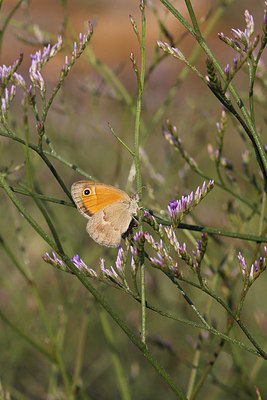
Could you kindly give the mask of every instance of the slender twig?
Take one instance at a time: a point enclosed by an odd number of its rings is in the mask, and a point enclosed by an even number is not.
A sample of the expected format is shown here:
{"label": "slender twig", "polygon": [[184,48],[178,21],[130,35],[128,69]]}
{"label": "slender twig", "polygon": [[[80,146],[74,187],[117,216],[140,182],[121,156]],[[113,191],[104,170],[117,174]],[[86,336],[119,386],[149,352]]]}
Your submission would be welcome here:
{"label": "slender twig", "polygon": [[18,1],[10,12],[8,16],[5,19],[2,27],[0,31],[0,53],[1,55],[2,48],[3,38],[5,31],[8,26],[10,22],[10,21],[17,10],[20,7],[21,3],[25,0],[18,0]]}
{"label": "slender twig", "polygon": [[[142,101],[144,84],[145,72],[145,30],[146,26],[145,15],[145,5],[143,1],[141,1],[140,4],[142,24],[141,40],[139,39],[141,55],[141,67],[140,76],[137,69],[134,58],[132,58],[133,66],[137,76],[138,86],[138,93],[136,109],[135,130],[135,151],[134,160],[136,172],[137,187],[137,191],[139,196],[140,202],[140,214],[139,216],[140,220],[139,229],[142,230],[142,182],[140,160],[139,150],[140,134],[140,125],[141,117]],[[144,255],[142,254],[140,258],[140,276],[141,298],[141,340],[145,345],[146,339],[146,323],[145,290],[145,274]],[[136,36],[139,38],[139,35]]]}
{"label": "slender twig", "polygon": [[[239,120],[250,139],[253,145],[259,165],[262,171],[264,177],[265,183],[265,190],[267,190],[267,159],[264,149],[252,120],[242,100],[233,86],[231,82],[228,87],[230,92],[239,108],[243,116],[244,120],[236,113],[235,115]],[[224,70],[211,50],[208,46],[204,38],[200,33],[199,28],[197,32],[194,29],[168,0],[160,0],[163,5],[176,17],[196,40],[207,55],[207,56],[213,60],[214,65],[224,81],[226,82],[226,78]],[[191,20],[195,21],[196,20],[195,16],[190,0],[186,1]],[[216,96],[218,93],[213,92]],[[219,100],[221,101],[224,99],[220,98]],[[223,105],[227,106],[226,104]]]}

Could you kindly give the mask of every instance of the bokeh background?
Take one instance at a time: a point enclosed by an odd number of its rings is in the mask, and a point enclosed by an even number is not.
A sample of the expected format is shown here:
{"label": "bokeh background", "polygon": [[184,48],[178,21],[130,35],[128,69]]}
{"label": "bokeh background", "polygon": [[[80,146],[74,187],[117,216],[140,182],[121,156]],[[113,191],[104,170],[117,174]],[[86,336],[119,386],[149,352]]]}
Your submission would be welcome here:
{"label": "bokeh background", "polygon": [[[135,106],[137,84],[130,57],[132,51],[140,67],[140,53],[137,40],[129,19],[131,14],[141,31],[139,2],[126,0],[75,1],[35,0],[22,3],[13,16],[5,33],[1,53],[1,64],[11,65],[23,51],[24,59],[19,71],[27,79],[30,62],[30,55],[42,47],[38,41],[54,43],[68,20],[66,40],[72,42],[79,32],[86,32],[88,19],[94,23],[94,33],[90,43],[91,55],[80,59],[75,65],[51,107],[46,123],[46,132],[57,152],[66,160],[77,165],[97,180],[118,186],[130,193],[137,189],[128,179],[132,164],[131,157],[116,140],[108,127],[109,122],[117,133],[132,149],[134,142],[134,116],[124,98],[102,74],[105,66],[113,72]],[[146,83],[144,94],[142,116],[145,128],[141,132],[141,143],[148,161],[143,157],[144,206],[159,211],[167,208],[168,201],[189,193],[203,183],[203,179],[188,169],[182,159],[170,147],[160,133],[167,117],[175,125],[186,149],[211,179],[216,178],[215,168],[208,155],[207,144],[216,144],[216,121],[220,120],[221,106],[200,79],[190,72],[177,88],[174,99],[156,122],[154,118],[161,108],[185,65],[169,56],[156,66]],[[82,349],[82,365],[78,383],[85,391],[76,398],[101,399],[116,399],[120,397],[109,347],[105,339],[99,316],[99,309],[90,295],[72,275],[58,271],[43,262],[41,255],[50,249],[27,224],[0,189],[0,233],[19,261],[31,275],[39,292],[57,339],[62,343],[62,353],[69,373],[73,374],[80,345]],[[27,343],[4,321],[0,319],[0,375],[3,386],[14,399],[63,399],[62,382],[51,362]],[[199,334],[197,330],[148,312],[148,330],[149,344],[156,357],[185,391],[193,362],[192,355]],[[6,316],[24,332],[49,349],[49,343],[39,309],[29,287],[5,252],[1,249],[0,305]],[[218,399],[245,399],[256,398],[252,388],[256,383],[267,396],[267,386],[263,381],[267,366],[260,368],[254,382],[243,384],[249,374],[248,366],[255,366],[255,357],[226,345],[211,375],[201,392],[199,398]],[[110,320],[116,346],[133,399],[174,399],[174,395],[119,328]],[[74,208],[60,205],[48,204],[48,209],[58,230],[61,239],[70,256],[78,253],[91,267],[97,269],[99,257],[105,258],[107,266],[114,265],[117,250],[100,247],[90,239],[85,230],[86,222]],[[218,39],[218,31],[231,36],[231,28],[245,29],[244,12],[246,7],[254,17],[256,31],[261,31],[264,1],[225,1],[225,10],[206,40],[223,66],[233,61],[234,52]],[[247,211],[222,190],[216,188],[185,222],[231,230],[243,230],[242,217]],[[157,39],[168,40],[160,33],[158,18],[163,20],[174,41],[180,40],[178,47],[188,58],[196,44],[174,17],[170,16],[158,0],[148,5],[146,15],[146,67],[148,71],[154,59]],[[149,300],[160,308],[188,319],[196,319],[177,291],[161,273],[147,268],[147,293]],[[213,242],[209,248],[209,259],[215,270],[223,257],[228,257],[227,271],[238,271],[237,254],[240,249],[250,258],[254,248],[253,243],[221,238],[219,248]],[[135,331],[140,330],[140,308],[138,304],[118,290],[102,285],[96,285],[108,301]],[[22,146],[0,137],[0,168],[8,166],[18,169],[9,177],[11,185],[26,181],[25,156]],[[250,290],[244,313],[244,320],[262,343],[264,339],[257,317],[261,311],[266,314],[266,282],[264,278]],[[33,178],[40,192],[52,197],[68,200],[47,168],[35,154],[31,154]],[[246,147],[229,120],[224,149],[227,158],[237,170],[242,169],[242,153]],[[62,52],[49,62],[42,71],[49,93],[57,83],[60,71],[69,49],[66,45]],[[218,0],[191,1],[203,32],[221,4]],[[22,135],[23,117],[19,92],[11,108],[13,129]],[[51,160],[68,187],[82,176],[57,160]],[[264,127],[265,94],[259,85],[255,90],[257,98],[257,127],[261,133]],[[219,340],[205,336],[200,370],[204,370]],[[225,330],[226,314],[213,302],[210,320],[221,331]],[[247,73],[240,71],[234,82],[241,96],[247,101],[248,83]],[[21,198],[27,208],[40,224],[46,226],[32,200]],[[188,287],[188,292],[203,311],[207,303],[206,297]],[[1,24],[17,2],[12,0],[4,0],[1,9]],[[37,143],[34,118],[30,114],[30,142]],[[243,196],[251,196],[251,190],[248,184],[240,179],[239,183]],[[188,19],[184,1],[178,0],[174,6]],[[201,55],[197,61],[197,68],[205,75],[205,55]],[[251,221],[249,228],[251,233],[257,233],[257,219]],[[251,168],[257,172],[257,164],[252,153]],[[181,232],[180,241],[187,240],[190,249],[190,238]],[[241,285],[241,278],[234,289],[238,295]],[[237,330],[233,333],[241,340],[245,340]],[[222,296],[228,289],[222,282]]]}

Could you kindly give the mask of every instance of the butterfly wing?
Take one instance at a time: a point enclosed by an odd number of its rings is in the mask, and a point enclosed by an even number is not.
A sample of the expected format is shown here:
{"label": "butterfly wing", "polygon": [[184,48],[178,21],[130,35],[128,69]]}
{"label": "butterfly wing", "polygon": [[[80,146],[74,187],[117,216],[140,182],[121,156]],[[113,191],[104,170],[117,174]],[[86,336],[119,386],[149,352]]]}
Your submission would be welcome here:
{"label": "butterfly wing", "polygon": [[130,201],[130,198],[127,193],[112,186],[96,182],[90,181],[78,181],[73,184],[71,188],[71,194],[74,201],[80,213],[84,215],[87,218],[89,218],[105,208],[106,207],[119,201]]}
{"label": "butterfly wing", "polygon": [[126,232],[129,226],[133,216],[137,212],[130,212],[131,206],[131,198],[129,202],[124,202],[120,201],[110,205],[105,208],[94,215],[90,218],[87,224],[87,231],[92,238],[94,240],[98,243],[110,247],[118,247],[120,244],[122,234]]}

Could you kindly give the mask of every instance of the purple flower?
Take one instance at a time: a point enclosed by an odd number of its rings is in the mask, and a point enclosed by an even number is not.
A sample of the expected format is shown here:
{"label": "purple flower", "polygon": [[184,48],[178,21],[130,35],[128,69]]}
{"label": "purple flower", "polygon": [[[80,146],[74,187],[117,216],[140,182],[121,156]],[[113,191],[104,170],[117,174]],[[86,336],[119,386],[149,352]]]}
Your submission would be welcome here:
{"label": "purple flower", "polygon": [[227,64],[224,70],[225,74],[228,80],[230,77],[230,66],[231,65]]}
{"label": "purple flower", "polygon": [[88,270],[88,268],[86,264],[85,264],[81,258],[80,260],[80,256],[77,254],[78,255],[74,255],[71,259],[72,263],[74,264],[76,268],[80,270],[80,271],[84,269],[87,270]]}
{"label": "purple flower", "polygon": [[57,43],[54,44],[51,49],[50,53],[50,57],[52,57],[60,51],[62,47],[62,36],[60,35],[59,34]]}
{"label": "purple flower", "polygon": [[177,58],[182,61],[186,61],[186,59],[182,52],[178,49],[174,47],[172,47],[166,42],[162,42],[158,40],[157,39],[157,43],[160,48],[165,52]]}
{"label": "purple flower", "polygon": [[98,276],[96,272],[91,268],[88,267],[83,261],[78,254],[72,257],[71,260],[74,265],[79,271],[84,272],[91,277],[96,278],[98,278]]}
{"label": "purple flower", "polygon": [[72,54],[74,58],[75,57],[76,59],[77,55],[77,44],[78,43],[74,42],[74,46]]}
{"label": "purple flower", "polygon": [[136,246],[139,256],[142,252],[144,247],[145,237],[145,233],[141,231],[139,232],[137,232],[134,236],[134,238],[133,238],[136,244]]}
{"label": "purple flower", "polygon": [[62,36],[58,36],[58,40],[56,44],[51,47],[51,44],[43,48],[43,53],[40,49],[34,54],[30,55],[32,62],[30,69],[30,74],[32,70],[33,71],[40,71],[43,66],[53,57],[59,52],[62,46]]}
{"label": "purple flower", "polygon": [[162,268],[167,265],[165,260],[160,253],[157,253],[157,257],[150,257],[150,261],[152,265],[158,267],[158,268]]}
{"label": "purple flower", "polygon": [[180,276],[178,264],[166,253],[163,256],[162,254],[158,252],[156,256],[157,257],[151,257],[149,258],[151,265],[155,267],[156,268],[160,269],[167,273],[169,276],[169,274],[173,275],[177,277]]}
{"label": "purple flower", "polygon": [[5,121],[6,120],[7,114],[7,106],[5,98],[0,99],[2,100],[1,109],[2,113],[2,117]]}
{"label": "purple flower", "polygon": [[245,15],[246,26],[245,33],[248,38],[249,38],[253,35],[254,31],[254,22],[253,17],[249,12],[248,10],[245,10],[244,16]]}
{"label": "purple flower", "polygon": [[138,260],[138,258],[137,249],[132,246],[130,246],[131,254],[132,254],[131,261],[131,269],[133,274],[136,274],[138,263],[139,258]]}
{"label": "purple flower", "polygon": [[160,242],[156,242],[153,237],[152,235],[151,235],[147,232],[145,232],[144,237],[145,239],[156,251],[163,252],[164,246],[163,247],[163,242],[161,239]]}
{"label": "purple flower", "polygon": [[83,37],[82,33],[79,33],[79,47],[81,48],[83,44]]}
{"label": "purple flower", "polygon": [[151,215],[147,210],[144,210],[143,217],[149,219],[150,219]]}
{"label": "purple flower", "polygon": [[16,93],[16,86],[15,85],[11,85],[10,94],[10,100],[11,102],[14,97]]}
{"label": "purple flower", "polygon": [[[238,260],[240,265],[243,278],[245,285],[250,286],[254,281],[267,266],[266,258],[260,257],[258,261],[256,259],[254,263],[254,265],[253,263],[249,269],[246,264],[245,259],[242,255],[240,251],[238,255]],[[265,252],[265,247],[264,250]]]}
{"label": "purple flower", "polygon": [[49,253],[45,253],[42,257],[44,261],[58,268],[63,268],[65,269],[63,262],[63,261],[58,258],[55,252],[52,252],[52,255],[53,257],[50,256]]}
{"label": "purple flower", "polygon": [[118,253],[116,263],[116,269],[112,266],[108,267],[110,268],[105,268],[105,262],[103,258],[100,259],[100,264],[101,272],[100,279],[104,280],[108,280],[111,283],[127,289],[129,288],[125,279],[124,268],[125,261],[123,259],[123,250],[120,246]]}
{"label": "purple flower", "polygon": [[43,78],[39,70],[30,69],[29,73],[31,81],[33,84],[35,86],[39,88],[41,92],[43,92],[45,88],[45,83]]}
{"label": "purple flower", "polygon": [[233,61],[234,65],[234,69],[237,70],[238,66],[239,60],[238,58],[234,58]]}
{"label": "purple flower", "polygon": [[235,38],[239,40],[240,42],[246,46],[250,45],[249,44],[249,40],[245,32],[244,32],[239,29],[233,29],[232,27],[232,31],[233,33]]}
{"label": "purple flower", "polygon": [[124,273],[125,265],[124,252],[122,247],[120,246],[119,246],[116,262],[116,268],[119,272]]}
{"label": "purple flower", "polygon": [[245,259],[242,255],[240,251],[238,255],[238,259],[241,269],[241,270],[243,277],[245,277],[247,273],[247,266],[245,260]]}
{"label": "purple flower", "polygon": [[102,258],[100,258],[99,262],[101,270],[102,270],[106,267],[105,266],[104,263],[105,265],[105,260]]}
{"label": "purple flower", "polygon": [[201,189],[199,186],[194,193],[192,191],[188,196],[184,196],[179,200],[174,200],[170,201],[168,206],[168,210],[170,217],[174,224],[178,224],[182,219],[184,214],[190,212],[207,194],[214,186],[214,182],[212,179],[208,184],[204,181]]}
{"label": "purple flower", "polygon": [[12,68],[11,66],[7,67],[4,65],[2,66],[0,66],[0,80],[1,86],[3,86],[4,87],[8,82],[12,73]]}
{"label": "purple flower", "polygon": [[254,22],[253,18],[251,14],[249,14],[248,10],[245,10],[245,14],[244,12],[245,17],[246,27],[244,31],[243,31],[239,29],[232,29],[235,39],[239,40],[245,47],[246,48],[252,43],[250,40],[254,32]]}
{"label": "purple flower", "polygon": [[175,224],[177,215],[178,207],[178,200],[174,200],[170,201],[168,207],[168,211],[171,219]]}

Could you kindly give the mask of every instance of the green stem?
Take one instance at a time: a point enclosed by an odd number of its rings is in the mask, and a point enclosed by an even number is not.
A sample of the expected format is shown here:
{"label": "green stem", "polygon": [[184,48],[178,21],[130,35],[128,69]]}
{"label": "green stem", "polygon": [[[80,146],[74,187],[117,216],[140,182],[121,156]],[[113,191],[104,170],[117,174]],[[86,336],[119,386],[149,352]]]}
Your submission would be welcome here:
{"label": "green stem", "polygon": [[2,50],[3,36],[5,31],[11,19],[21,4],[24,0],[19,0],[17,3],[10,12],[6,19],[5,20],[2,27],[0,31],[0,55]]}
{"label": "green stem", "polygon": [[25,97],[23,103],[22,101],[22,106],[24,113],[24,121],[25,141],[25,151],[26,169],[28,186],[32,189],[32,183],[30,169],[30,163],[29,144],[29,128],[28,111],[25,99]]}
{"label": "green stem", "polygon": [[[217,301],[229,314],[242,330],[249,340],[257,350],[260,355],[265,359],[267,359],[267,355],[261,347],[256,341],[241,321],[239,317],[233,312],[223,300],[214,293],[211,289],[206,286],[201,287],[201,286],[196,285],[191,282],[191,284],[195,287],[197,287],[206,293]],[[181,279],[184,280],[185,282],[185,279]]]}
{"label": "green stem", "polygon": [[[249,137],[253,145],[259,165],[262,171],[264,177],[265,185],[265,190],[267,190],[267,159],[264,148],[260,140],[259,136],[248,112],[242,100],[231,83],[230,83],[228,87],[230,92],[239,108],[244,118],[244,122],[240,117],[239,122],[242,120],[242,125]],[[201,32],[196,32],[193,28],[178,11],[168,0],[160,0],[163,5],[180,21],[189,32],[197,41],[208,57],[212,59],[215,66],[224,81],[226,82],[226,78],[222,67],[218,61],[213,53],[208,46],[204,38],[200,33]],[[193,9],[189,0],[186,1],[188,7],[190,4],[190,13],[191,19],[195,20]]]}
{"label": "green stem", "polygon": [[70,384],[63,360],[53,333],[50,322],[44,307],[37,288],[29,275],[25,271],[16,258],[13,253],[8,247],[5,243],[1,237],[0,241],[5,251],[15,266],[27,282],[31,290],[36,301],[41,315],[47,331],[50,341],[52,345],[53,354],[55,354],[55,359],[46,351],[40,346],[27,336],[25,334],[21,334],[21,330],[19,329],[6,318],[0,310],[0,317],[5,320],[11,327],[32,345],[45,355],[52,361],[57,363],[60,369],[65,385],[67,391],[70,392]]}
{"label": "green stem", "polygon": [[[174,142],[170,143],[172,147],[173,147],[175,151],[179,152],[184,159],[192,170],[203,178],[209,181],[213,179],[212,178],[208,176],[199,168],[197,164],[193,164],[191,163],[188,155],[185,155],[184,150],[183,152],[180,146],[179,146],[177,138],[175,138],[176,142]],[[229,187],[223,185],[220,181],[214,180],[214,184],[230,194],[245,204],[250,208],[256,213],[259,214],[259,213],[258,209],[245,198],[230,188],[227,188]]]}
{"label": "green stem", "polygon": [[[29,142],[28,146],[34,151],[41,156],[41,154],[45,156],[50,156],[51,157],[61,162],[65,165],[71,168],[75,171],[79,173],[84,176],[90,180],[97,181],[97,179],[87,173],[83,170],[78,167],[74,164],[64,159],[62,156],[58,155],[54,150],[54,152],[43,150],[40,154],[40,152],[37,146],[36,146]],[[0,136],[6,137],[26,146],[26,142],[22,139],[16,136],[12,133],[12,136],[0,130]],[[71,200],[72,201],[70,194],[68,196]]]}
{"label": "green stem", "polygon": [[[267,237],[265,236],[261,236],[250,234],[245,234],[237,232],[232,232],[219,229],[206,227],[204,226],[187,224],[183,223],[179,223],[177,229],[190,230],[190,231],[203,232],[213,235],[219,236],[230,237],[237,239],[239,239],[264,243],[267,242]],[[154,211],[149,210],[150,213],[156,218],[157,222],[163,225],[172,226],[172,222],[168,219],[170,218],[165,218],[160,215],[152,212]]]}
{"label": "green stem", "polygon": [[[139,150],[140,132],[141,113],[142,105],[142,101],[144,85],[145,71],[145,30],[146,26],[145,13],[145,5],[141,1],[142,34],[141,37],[140,49],[141,53],[141,63],[140,80],[137,70],[138,84],[138,94],[136,110],[135,129],[135,152],[134,159],[136,171],[137,189],[138,194],[140,199],[140,207],[141,207],[142,203],[142,182],[140,160]],[[146,309],[145,302],[146,304],[145,295],[145,270],[144,257],[145,256],[141,255],[140,260],[140,279],[141,301],[141,340],[145,345],[146,339]],[[140,209],[139,222],[139,229],[142,230],[142,212],[141,208]]]}
{"label": "green stem", "polygon": [[45,241],[47,243],[48,243],[51,248],[56,251],[58,250],[57,247],[56,243],[47,235],[37,223],[26,210],[14,194],[13,192],[7,183],[6,183],[4,174],[0,174],[0,182],[3,188],[8,196],[20,212],[30,224],[36,231]]}
{"label": "green stem", "polygon": [[192,368],[191,373],[189,379],[187,392],[186,394],[188,399],[191,400],[191,397],[196,379],[197,375],[197,372],[199,368],[199,364],[201,352],[201,346],[202,338],[201,331],[198,336],[198,342],[196,346],[195,352],[192,364]]}
{"label": "green stem", "polygon": [[255,125],[255,121],[254,102],[254,96],[253,98],[254,86],[255,76],[253,73],[254,69],[253,66],[254,62],[253,55],[251,55],[249,60],[248,61],[249,79],[249,99],[250,113],[251,119],[254,125]]}
{"label": "green stem", "polygon": [[194,13],[190,0],[185,0],[186,5],[190,16],[191,20],[192,23],[196,34],[200,36],[201,36],[201,32],[197,22],[197,20]]}
{"label": "green stem", "polygon": [[260,236],[263,232],[264,234],[263,228],[264,224],[264,220],[266,204],[266,192],[263,192],[261,207],[261,212],[259,224],[259,229],[258,231]]}
{"label": "green stem", "polygon": [[[211,228],[203,226],[180,223],[176,229],[181,229],[193,231],[198,232],[204,232],[213,235],[225,237],[231,237],[237,239],[252,241],[259,243],[267,243],[267,237],[258,235],[248,234],[242,234],[244,233],[226,231],[221,229]],[[50,202],[70,207],[74,207],[73,202],[69,202],[64,200],[52,198],[45,195],[39,194],[37,193],[33,193],[35,197],[41,200]],[[15,193],[17,193],[28,196],[32,196],[32,194],[22,189],[9,186],[10,190]],[[157,216],[157,214],[154,214],[158,222],[164,225],[171,225],[170,220],[161,216]],[[262,226],[264,218],[264,203],[262,203],[261,214],[260,226]],[[0,187],[4,187],[1,185],[0,183]]]}
{"label": "green stem", "polygon": [[[261,357],[258,351],[253,348],[248,346],[241,342],[228,336],[212,327],[194,322],[190,320],[184,319],[171,314],[160,309],[147,302],[146,303],[146,308],[164,317],[186,325],[203,330],[205,330],[226,341],[241,348],[241,349],[249,352],[259,357]],[[115,288],[120,290],[130,295],[134,299],[140,303],[141,303],[141,296],[138,294],[136,294],[130,290],[126,290],[121,287],[115,286]],[[187,284],[191,284],[192,286],[197,287],[194,283],[189,281],[186,281]],[[209,299],[213,299],[210,296]],[[67,270],[66,272],[71,272]],[[210,300],[209,303],[210,305]]]}
{"label": "green stem", "polygon": [[121,143],[126,150],[134,157],[135,154],[126,144],[114,131],[113,127],[109,124],[108,123],[109,128],[113,134],[119,142],[120,143]]}
{"label": "green stem", "polygon": [[183,289],[177,281],[173,277],[169,276],[169,277],[174,284],[179,290],[183,296],[186,301],[196,314],[198,317],[202,322],[205,327],[209,329],[210,327],[206,320],[205,319],[197,309],[193,303],[190,299],[186,294]]}
{"label": "green stem", "polygon": [[116,345],[109,322],[107,318],[107,316],[103,309],[99,306],[98,308],[98,312],[100,319],[103,331],[111,353],[111,356],[115,371],[119,385],[121,393],[121,398],[124,400],[130,400],[131,396],[128,387],[128,385],[125,378],[124,373],[118,354],[118,349],[116,349]]}
{"label": "green stem", "polygon": [[31,346],[37,350],[42,354],[49,360],[54,363],[57,363],[55,356],[49,353],[46,349],[42,347],[30,337],[25,334],[24,330],[18,328],[15,324],[11,322],[7,316],[3,313],[1,309],[0,310],[0,318],[7,323],[7,325]]}
{"label": "green stem", "polygon": [[[63,254],[63,250],[62,245],[58,236],[57,232],[51,219],[47,211],[42,203],[38,197],[36,197],[34,192],[31,191],[33,190],[28,189],[29,194],[33,199],[35,203],[39,209],[43,216],[47,224],[54,239],[57,246],[59,252]],[[21,184],[22,187],[26,190],[27,190],[27,187],[26,186]]]}
{"label": "green stem", "polygon": [[[196,396],[203,385],[211,369],[215,363],[224,346],[225,342],[224,340],[221,340],[215,351],[214,351],[212,359],[210,361],[199,379],[199,380],[189,400],[193,400]],[[240,300],[236,309],[235,316],[235,318],[232,318],[229,322],[228,320],[226,334],[229,335],[231,330],[232,330],[234,320],[235,320],[239,319],[246,295],[248,291],[247,290],[243,290],[240,297]]]}
{"label": "green stem", "polygon": [[72,198],[70,193],[68,189],[65,185],[63,181],[50,161],[44,153],[45,152],[38,152],[39,156],[41,157],[52,173],[67,196],[72,202]]}
{"label": "green stem", "polygon": [[43,304],[39,296],[36,286],[33,286],[33,290],[35,291],[35,296],[41,315],[43,321],[50,340],[51,342],[53,353],[55,353],[55,358],[56,356],[57,363],[62,375],[65,386],[66,391],[68,395],[67,399],[73,399],[72,392],[71,384],[68,376],[62,356],[62,354],[59,348],[57,341],[55,337],[51,326],[49,317],[48,317]]}
{"label": "green stem", "polygon": [[[40,311],[47,331],[51,341],[59,367],[61,371],[67,393],[70,395],[71,391],[71,387],[62,357],[58,347],[50,325],[49,319],[46,314],[44,307],[38,293],[36,286],[32,284],[31,286]],[[55,251],[58,251],[56,243],[52,241],[49,237],[29,214],[23,206],[16,197],[6,182],[3,174],[0,174],[0,181],[6,193],[20,212],[24,217],[38,233]],[[26,279],[28,279],[26,275],[23,274]],[[71,399],[71,396],[68,398]]]}
{"label": "green stem", "polygon": [[72,393],[74,394],[77,387],[79,386],[79,382],[82,368],[83,364],[83,360],[85,355],[85,351],[86,329],[88,321],[88,312],[86,309],[83,315],[81,325],[79,331],[79,335],[77,343],[77,352],[72,382]]}
{"label": "green stem", "polygon": [[141,342],[138,338],[127,326],[124,322],[113,309],[104,299],[96,289],[90,284],[88,279],[75,267],[68,257],[65,254],[61,256],[64,262],[73,272],[82,283],[91,293],[98,302],[108,313],[111,317],[126,334],[135,346],[141,351],[144,356],[151,364],[156,370],[163,378],[173,391],[177,394],[178,398],[186,400],[186,398],[182,391],[175,385],[171,378],[166,372],[160,365],[150,352],[145,344]]}
{"label": "green stem", "polygon": [[[155,127],[164,116],[168,107],[173,99],[175,98],[179,85],[184,81],[190,70],[187,65],[183,68],[178,77],[178,78],[170,90],[167,98],[163,105],[157,111],[152,118],[151,123],[149,127],[149,132],[153,132]],[[227,0],[220,3],[219,8],[215,11],[214,15],[203,33],[203,37],[207,38],[212,31],[223,14],[228,4],[232,3],[233,0]],[[199,57],[201,52],[201,48],[197,43],[188,60],[188,64],[192,65],[195,64]]]}
{"label": "green stem", "polygon": [[[129,338],[137,347],[149,361],[156,370],[163,378],[170,387],[177,395],[181,399],[186,399],[183,393],[174,383],[170,377],[166,372],[159,364],[147,348],[131,331],[114,311],[111,307],[96,290],[88,281],[88,280],[73,264],[67,255],[61,253],[61,257],[63,261],[82,283],[91,293],[95,298],[104,308],[127,335]],[[18,209],[25,218],[41,237],[46,241],[53,250],[57,251],[57,246],[39,226],[27,212],[22,205],[18,200],[6,182],[3,174],[0,174],[0,182],[7,194]]]}
{"label": "green stem", "polygon": [[[12,191],[12,192],[21,194],[25,196],[29,196],[32,197],[32,194],[37,198],[41,200],[49,202],[66,206],[70,207],[74,207],[74,206],[73,202],[69,202],[64,200],[54,198],[38,193],[35,192],[31,193],[20,188],[14,188],[13,186],[9,186]],[[1,185],[0,183],[0,187],[2,187]]]}
{"label": "green stem", "polygon": [[254,58],[252,53],[251,55],[249,67],[249,91],[250,111],[251,117],[254,124],[255,126],[255,118],[254,111],[253,96],[254,86],[257,68],[264,49],[266,45],[266,43],[265,39],[262,39],[260,48],[257,55],[255,59]]}

